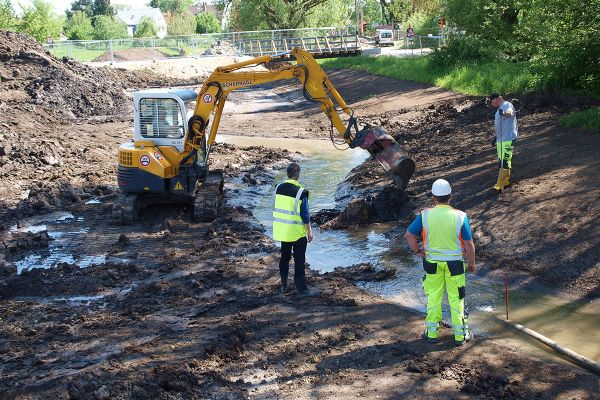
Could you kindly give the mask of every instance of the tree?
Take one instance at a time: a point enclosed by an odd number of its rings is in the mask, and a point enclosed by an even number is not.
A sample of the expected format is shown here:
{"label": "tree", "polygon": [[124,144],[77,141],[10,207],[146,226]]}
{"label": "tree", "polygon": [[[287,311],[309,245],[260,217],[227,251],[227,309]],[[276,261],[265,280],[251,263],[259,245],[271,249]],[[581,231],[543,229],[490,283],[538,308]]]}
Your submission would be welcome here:
{"label": "tree", "polygon": [[76,0],[71,3],[71,9],[64,12],[69,20],[75,12],[80,11],[85,13],[88,18],[93,17],[93,12],[92,8],[93,4],[93,0]]}
{"label": "tree", "polygon": [[92,7],[92,12],[94,17],[101,16],[101,15],[110,16],[114,15],[114,10],[110,3],[110,0],[94,0]]}
{"label": "tree", "polygon": [[315,7],[307,17],[306,26],[317,27],[331,26],[340,27],[346,27],[355,23],[355,18],[353,18],[354,2],[353,0],[327,0],[327,1]]}
{"label": "tree", "polygon": [[114,18],[113,16],[100,15],[95,17],[94,38],[98,40],[119,39],[128,37],[127,26],[121,21]]}
{"label": "tree", "polygon": [[327,0],[233,0],[232,21],[233,27],[237,30],[270,29],[292,29],[306,26],[308,17],[314,12],[316,7],[324,3]]}
{"label": "tree", "polygon": [[196,27],[196,19],[190,12],[186,10],[185,12],[179,13],[168,13],[166,17],[167,27],[167,31],[168,35],[175,36],[190,35],[195,33]]}
{"label": "tree", "polygon": [[170,12],[177,14],[181,14],[186,11],[188,11],[188,8],[194,4],[194,0],[152,0],[149,4],[150,7],[155,8],[159,8],[164,13]]}
{"label": "tree", "polygon": [[17,26],[18,21],[17,16],[13,8],[10,0],[0,0],[0,29],[9,30],[14,30]]}
{"label": "tree", "polygon": [[148,16],[144,16],[139,22],[135,30],[134,36],[138,38],[153,37],[157,35],[156,28],[154,21]]}
{"label": "tree", "polygon": [[[368,28],[369,28],[374,24],[381,24],[385,22],[385,20],[382,15],[381,6],[378,0],[365,0],[363,8],[363,16]],[[356,20],[356,16],[354,14],[353,18],[354,22]]]}
{"label": "tree", "polygon": [[387,6],[387,11],[388,17],[386,22],[391,23],[406,21],[409,17],[415,10],[412,0],[392,0]]}
{"label": "tree", "polygon": [[600,47],[598,39],[600,35],[600,26],[597,22],[600,6],[599,1],[573,0],[498,0],[454,0],[446,4],[444,15],[450,25],[458,28],[465,33],[457,36],[450,36],[447,47],[435,55],[439,63],[451,64],[467,60],[526,62],[527,69],[531,67],[539,81],[535,85],[544,84],[548,90],[582,91],[587,93],[600,94]]}
{"label": "tree", "polygon": [[22,20],[18,26],[18,30],[27,34],[33,37],[40,42],[45,42],[48,37],[57,38],[59,37],[63,23],[61,18],[54,13],[52,4],[50,2],[43,0],[33,0],[32,5],[24,8]]}
{"label": "tree", "polygon": [[81,11],[75,11],[67,22],[65,26],[65,33],[70,40],[89,40],[93,39],[94,35],[94,28],[92,24],[91,18],[87,16],[85,12]]}
{"label": "tree", "polygon": [[196,15],[196,33],[211,33],[220,32],[221,28],[221,24],[214,14],[206,12],[202,12]]}

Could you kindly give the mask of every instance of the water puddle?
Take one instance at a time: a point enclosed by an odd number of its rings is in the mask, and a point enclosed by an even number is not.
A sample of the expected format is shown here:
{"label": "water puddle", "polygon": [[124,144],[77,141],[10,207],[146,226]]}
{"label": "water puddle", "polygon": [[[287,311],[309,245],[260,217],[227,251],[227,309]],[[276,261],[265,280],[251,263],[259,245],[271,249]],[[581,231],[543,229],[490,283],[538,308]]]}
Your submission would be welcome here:
{"label": "water puddle", "polygon": [[85,205],[90,205],[101,204],[102,202],[100,200],[96,199],[90,199],[85,202]]}
{"label": "water puddle", "polygon": [[36,233],[47,230],[47,223],[60,224],[72,220],[75,218],[72,213],[60,211],[28,218],[21,222],[10,227],[10,232],[25,232]]}
{"label": "water puddle", "polygon": [[[419,260],[404,253],[401,246],[386,234],[395,226],[391,224],[374,224],[358,231],[326,231],[314,230],[315,240],[307,249],[307,261],[312,269],[322,272],[328,272],[339,266],[347,266],[367,262],[377,266],[396,269],[396,278],[387,281],[359,283],[361,287],[389,300],[422,312],[426,312],[426,299],[422,290],[423,271]],[[552,291],[536,291],[520,286],[518,282],[512,282],[510,294],[510,318],[596,361],[600,361],[600,330],[600,309],[598,301],[585,303],[551,295]],[[310,190],[310,207],[312,214],[320,209],[335,208],[335,193],[338,183],[342,181],[350,170],[364,161],[369,155],[361,150],[338,151],[326,140],[253,138],[221,135],[216,140],[241,146],[261,146],[285,148],[291,151],[300,151],[304,157],[299,163],[302,169],[300,182]],[[545,347],[507,328],[496,318],[504,318],[504,286],[499,280],[478,276],[468,275],[467,298],[467,308],[470,314],[469,322],[476,335],[500,338],[518,347],[527,346],[528,350],[542,357],[552,357]],[[265,226],[267,235],[271,235],[271,219],[272,193],[276,184],[285,179],[285,171],[276,171],[274,183],[251,187],[239,180],[227,184],[237,193],[227,199],[228,204],[253,208],[254,216]],[[444,320],[450,322],[447,303],[445,299]]]}
{"label": "water puddle", "polygon": [[46,230],[50,239],[47,248],[37,249],[25,252],[13,261],[17,268],[17,273],[20,274],[24,271],[39,268],[49,269],[61,263],[74,264],[83,269],[93,265],[99,265],[111,262],[116,263],[127,263],[133,260],[110,257],[105,254],[80,254],[77,250],[81,242],[90,229],[83,217],[77,217],[69,212],[55,212],[26,219],[10,228],[11,232],[25,232],[38,233]]}
{"label": "water puddle", "polygon": [[105,296],[101,295],[98,295],[94,296],[76,296],[64,297],[54,298],[50,300],[52,301],[59,302],[74,303],[84,305],[90,305],[92,302],[104,299]]}

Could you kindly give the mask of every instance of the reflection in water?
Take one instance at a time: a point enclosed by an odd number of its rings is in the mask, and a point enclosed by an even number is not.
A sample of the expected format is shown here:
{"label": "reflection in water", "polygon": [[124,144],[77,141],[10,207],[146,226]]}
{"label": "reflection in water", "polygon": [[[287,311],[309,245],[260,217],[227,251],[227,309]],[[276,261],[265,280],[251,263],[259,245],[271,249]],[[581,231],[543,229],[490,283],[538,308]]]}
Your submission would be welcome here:
{"label": "reflection in water", "polygon": [[[359,285],[365,289],[405,306],[424,312],[426,308],[426,300],[421,287],[423,272],[420,260],[403,252],[400,244],[385,234],[394,226],[390,224],[373,224],[366,228],[356,231],[322,231],[314,229],[315,239],[307,248],[307,261],[312,269],[322,272],[330,271],[339,266],[348,266],[367,261],[377,266],[396,269],[397,273],[395,279],[379,282],[364,282]],[[600,308],[598,300],[586,303],[569,300],[517,287],[510,290],[510,318],[551,338],[559,343],[596,361],[600,361]],[[321,209],[335,207],[334,195],[337,187],[351,169],[365,160],[368,154],[361,150],[336,151],[329,141],[294,139],[270,139],[221,136],[220,141],[241,145],[257,145],[286,148],[291,151],[301,151],[304,157],[300,162],[302,169],[300,182],[310,190],[310,208],[313,213]],[[520,348],[527,342],[530,351],[536,352],[541,356],[549,356],[547,349],[530,339],[505,328],[496,318],[504,318],[504,288],[502,283],[468,274],[466,305],[470,313],[470,324],[476,335],[489,335],[499,338],[503,338]],[[266,227],[267,234],[271,236],[271,219],[272,193],[276,184],[285,179],[285,171],[277,171],[275,183],[250,188],[239,180],[229,184],[230,189],[240,189],[241,196],[228,196],[228,204],[253,207],[254,216]],[[447,302],[444,298],[444,321],[450,322]]]}

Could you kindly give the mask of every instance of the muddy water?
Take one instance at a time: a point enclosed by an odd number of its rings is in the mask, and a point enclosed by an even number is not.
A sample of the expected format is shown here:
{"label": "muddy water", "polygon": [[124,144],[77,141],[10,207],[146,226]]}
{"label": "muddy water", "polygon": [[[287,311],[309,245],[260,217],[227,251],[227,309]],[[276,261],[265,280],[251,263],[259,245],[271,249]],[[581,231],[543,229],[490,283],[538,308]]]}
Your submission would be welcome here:
{"label": "muddy water", "polygon": [[[390,281],[361,283],[362,287],[397,303],[425,312],[426,300],[421,289],[423,272],[419,260],[403,252],[402,247],[386,234],[393,228],[393,224],[374,224],[364,229],[352,232],[340,231],[321,231],[316,228],[314,242],[307,248],[307,261],[312,269],[322,272],[332,271],[334,267],[351,265],[364,262],[397,270],[396,278]],[[600,304],[598,300],[591,302],[576,301],[553,295],[549,289],[533,290],[519,278],[511,280],[509,298],[510,318],[593,360],[600,361]],[[337,151],[328,141],[315,140],[251,138],[232,136],[220,136],[217,140],[242,146],[259,145],[284,148],[302,153],[300,182],[311,191],[310,204],[311,212],[335,207],[334,195],[337,186],[351,169],[365,160],[368,155],[360,150]],[[518,347],[524,347],[542,357],[555,358],[552,353],[537,342],[507,328],[496,318],[504,318],[504,286],[501,279],[469,274],[467,305],[470,315],[469,323],[476,335],[487,336],[504,340]],[[255,215],[265,226],[267,234],[271,234],[271,218],[272,194],[275,184],[285,179],[285,171],[277,171],[275,181],[249,188],[239,180],[230,184],[230,188],[242,195],[230,195],[228,201],[230,205],[253,206]],[[444,321],[450,322],[447,305],[444,309]]]}
{"label": "muddy water", "polygon": [[[132,260],[111,257],[103,252],[97,251],[92,254],[81,254],[79,248],[90,229],[89,223],[80,216],[76,216],[69,212],[61,211],[32,217],[24,220],[18,225],[11,226],[11,231],[30,232],[34,233],[43,231],[47,231],[51,240],[46,248],[25,252],[23,256],[14,260],[18,274],[25,270],[40,268],[50,268],[60,263],[75,264],[81,268],[113,262],[127,263]],[[90,201],[86,204],[99,204],[99,202]]]}
{"label": "muddy water", "polygon": [[[275,138],[248,138],[222,135],[217,140],[242,146],[257,145],[285,148],[291,151],[300,151],[304,157],[299,161],[302,170],[300,181],[310,192],[309,206],[312,212],[322,209],[335,208],[335,193],[337,186],[351,169],[360,164],[368,157],[368,153],[360,150],[337,151],[328,140],[295,140]],[[375,262],[387,249],[387,240],[381,232],[389,230],[389,226],[381,225],[368,230],[354,232],[314,230],[314,244],[309,244],[307,251],[307,261],[311,268],[323,272],[328,272],[339,266],[348,266],[363,262]],[[228,203],[232,205],[252,205],[255,217],[265,226],[267,235],[272,236],[272,195],[275,185],[286,179],[285,169],[275,172],[275,181],[246,190],[241,180],[232,184],[233,189],[242,190],[243,196],[229,196]]]}

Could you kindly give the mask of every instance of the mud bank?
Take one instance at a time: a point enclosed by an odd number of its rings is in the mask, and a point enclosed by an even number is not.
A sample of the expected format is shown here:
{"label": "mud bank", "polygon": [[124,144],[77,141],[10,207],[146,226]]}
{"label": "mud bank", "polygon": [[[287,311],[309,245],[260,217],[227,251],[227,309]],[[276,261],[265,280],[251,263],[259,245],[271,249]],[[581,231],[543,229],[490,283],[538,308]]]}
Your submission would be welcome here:
{"label": "mud bank", "polygon": [[432,204],[428,193],[434,179],[445,178],[451,182],[454,194],[453,205],[467,212],[471,219],[479,258],[486,269],[524,272],[555,288],[589,299],[600,296],[600,230],[594,222],[600,214],[598,202],[600,179],[596,171],[600,165],[600,141],[596,135],[585,130],[561,127],[558,123],[559,117],[579,106],[581,102],[571,99],[556,99],[540,97],[513,98],[517,109],[520,137],[516,143],[511,186],[502,197],[490,189],[496,179],[495,149],[488,144],[493,136],[493,112],[483,99],[465,99],[374,115],[367,115],[366,121],[383,127],[394,134],[399,143],[403,144],[418,166],[407,189],[408,201],[404,207],[398,196],[388,197],[393,187],[391,181],[383,175],[381,168],[372,160],[355,169],[339,187],[336,197],[342,206],[351,198],[361,198],[387,211],[385,216],[369,213],[371,221],[396,220],[400,222],[399,236],[417,211]]}

